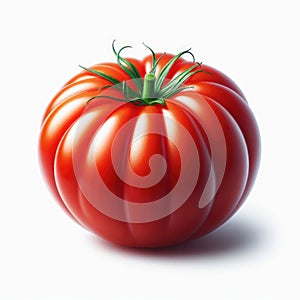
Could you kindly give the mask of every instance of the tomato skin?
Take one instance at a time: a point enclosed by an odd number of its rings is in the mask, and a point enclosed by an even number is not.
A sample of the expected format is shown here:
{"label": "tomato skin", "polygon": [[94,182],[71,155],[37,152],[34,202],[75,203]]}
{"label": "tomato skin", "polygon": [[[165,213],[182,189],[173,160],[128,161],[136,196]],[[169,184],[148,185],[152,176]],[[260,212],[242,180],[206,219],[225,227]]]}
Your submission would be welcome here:
{"label": "tomato skin", "polygon": [[[206,65],[201,65],[202,69],[208,71],[192,75],[185,84],[192,86],[192,90],[184,90],[166,100],[166,105],[137,106],[131,103],[123,103],[107,98],[97,98],[87,101],[99,94],[99,89],[110,84],[107,80],[85,70],[75,76],[67,82],[49,104],[43,117],[39,142],[39,159],[42,172],[49,189],[60,205],[71,217],[86,229],[114,243],[136,247],[157,247],[173,245],[191,239],[200,237],[219,227],[235,213],[245,200],[253,185],[258,170],[260,155],[260,138],[257,124],[243,93],[232,80],[222,73]],[[92,69],[108,74],[121,81],[130,81],[128,74],[122,70],[118,64],[106,63],[93,66]],[[151,69],[152,57],[148,56],[142,60],[128,59],[138,70],[142,77]],[[180,57],[167,74],[171,79],[190,67],[191,63]],[[158,62],[157,73],[175,56],[167,54]],[[109,92],[115,95],[122,94],[118,90]],[[163,54],[156,54],[158,58]]]}

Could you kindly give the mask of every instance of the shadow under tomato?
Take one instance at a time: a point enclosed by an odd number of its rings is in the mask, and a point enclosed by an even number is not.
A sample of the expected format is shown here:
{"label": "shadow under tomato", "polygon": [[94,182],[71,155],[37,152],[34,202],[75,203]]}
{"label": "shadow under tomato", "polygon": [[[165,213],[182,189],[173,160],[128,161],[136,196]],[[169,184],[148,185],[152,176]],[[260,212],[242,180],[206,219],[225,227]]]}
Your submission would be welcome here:
{"label": "shadow under tomato", "polygon": [[92,242],[100,247],[109,248],[110,251],[125,252],[123,253],[147,257],[172,258],[191,258],[210,257],[235,254],[245,252],[257,247],[264,239],[264,231],[260,224],[239,218],[234,218],[215,231],[199,239],[188,241],[178,245],[170,247],[152,249],[138,248],[133,248],[112,244],[101,239],[95,236],[92,236]]}

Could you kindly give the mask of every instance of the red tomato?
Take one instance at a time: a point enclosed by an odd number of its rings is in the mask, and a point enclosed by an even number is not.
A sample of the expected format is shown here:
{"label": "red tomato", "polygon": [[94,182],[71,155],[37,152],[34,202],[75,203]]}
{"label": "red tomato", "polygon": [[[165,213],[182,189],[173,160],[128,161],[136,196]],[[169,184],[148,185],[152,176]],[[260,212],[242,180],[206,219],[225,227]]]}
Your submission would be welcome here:
{"label": "red tomato", "polygon": [[260,140],[258,127],[244,95],[234,82],[222,73],[211,67],[188,61],[181,57],[190,50],[176,54],[153,53],[142,60],[124,58],[113,48],[117,57],[117,63],[103,63],[84,70],[67,82],[49,104],[43,117],[39,143],[39,156],[42,173],[51,192],[61,206],[71,217],[85,228],[114,243],[137,247],[156,247],[172,245],[207,234],[221,225],[233,215],[245,200],[253,185],[258,169],[260,154]]}

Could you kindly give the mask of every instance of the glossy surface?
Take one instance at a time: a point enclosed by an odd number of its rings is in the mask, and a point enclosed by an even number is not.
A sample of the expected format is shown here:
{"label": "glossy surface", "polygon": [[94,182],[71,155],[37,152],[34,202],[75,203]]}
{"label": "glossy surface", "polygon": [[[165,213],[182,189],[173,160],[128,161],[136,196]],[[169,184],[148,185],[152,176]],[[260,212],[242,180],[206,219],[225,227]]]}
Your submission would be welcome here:
{"label": "glossy surface", "polygon": [[[43,118],[39,143],[39,158],[42,171],[50,191],[64,210],[83,227],[112,242],[135,247],[156,247],[172,245],[207,234],[221,225],[235,213],[245,200],[253,185],[258,168],[260,155],[260,141],[258,128],[254,117],[243,94],[233,81],[220,72],[203,64],[201,68],[210,72],[196,73],[186,81],[186,85],[194,86],[166,100],[166,105],[138,106],[131,103],[124,103],[105,98],[97,98],[87,103],[89,99],[99,94],[101,87],[109,85],[108,81],[84,70],[73,78],[61,89],[48,106]],[[117,64],[111,63],[97,64],[91,68],[110,75],[122,81],[131,79]],[[129,59],[139,71],[142,77],[151,69],[152,57],[148,56],[143,60]],[[171,68],[168,78],[171,79],[192,65],[181,57]],[[156,71],[160,71],[173,55],[167,54],[160,61]],[[105,95],[116,95],[120,92],[108,88]]]}

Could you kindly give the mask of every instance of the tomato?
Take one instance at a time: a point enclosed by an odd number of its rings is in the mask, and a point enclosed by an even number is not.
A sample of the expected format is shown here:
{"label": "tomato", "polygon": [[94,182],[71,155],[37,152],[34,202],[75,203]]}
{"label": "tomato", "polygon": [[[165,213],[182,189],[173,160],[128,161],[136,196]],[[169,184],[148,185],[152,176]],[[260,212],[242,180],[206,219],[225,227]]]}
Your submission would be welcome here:
{"label": "tomato", "polygon": [[184,59],[183,55],[191,54],[190,49],[175,55],[164,53],[155,53],[148,47],[152,53],[141,60],[121,57],[121,52],[125,47],[118,52],[113,47],[118,63],[101,63],[85,69],[67,82],[48,105],[42,120],[39,144],[39,158],[41,169],[49,189],[56,200],[71,218],[88,230],[112,242],[133,247],[157,247],[173,245],[205,235],[222,225],[238,210],[247,197],[254,183],[260,161],[260,138],[257,124],[244,95],[235,83],[224,74],[209,66]]}

